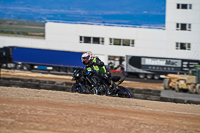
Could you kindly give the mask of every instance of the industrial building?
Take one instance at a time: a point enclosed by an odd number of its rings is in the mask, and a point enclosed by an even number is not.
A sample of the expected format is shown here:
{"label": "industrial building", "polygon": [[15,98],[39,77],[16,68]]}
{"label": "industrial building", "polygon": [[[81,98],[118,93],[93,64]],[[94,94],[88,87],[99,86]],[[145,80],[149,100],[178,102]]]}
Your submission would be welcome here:
{"label": "industrial building", "polygon": [[126,55],[138,56],[161,57],[166,58],[187,59],[200,60],[200,0],[166,0],[166,12],[165,27],[136,26],[124,25],[108,25],[104,24],[64,22],[50,21],[45,24],[45,37],[44,39],[16,37],[10,36],[0,36],[0,47],[9,46],[21,46],[25,47],[38,48],[58,50],[75,51],[80,52],[91,51],[95,55],[99,57],[106,65],[112,61],[116,66],[122,63],[125,65],[125,60]]}

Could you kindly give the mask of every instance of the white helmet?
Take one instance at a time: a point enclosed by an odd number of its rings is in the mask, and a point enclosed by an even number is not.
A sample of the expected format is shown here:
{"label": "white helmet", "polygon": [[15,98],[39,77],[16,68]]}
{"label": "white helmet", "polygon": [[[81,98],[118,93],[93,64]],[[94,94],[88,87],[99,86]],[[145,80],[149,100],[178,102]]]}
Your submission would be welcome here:
{"label": "white helmet", "polygon": [[91,52],[85,52],[82,54],[82,58],[81,58],[84,65],[88,64],[90,60],[93,60],[93,56]]}

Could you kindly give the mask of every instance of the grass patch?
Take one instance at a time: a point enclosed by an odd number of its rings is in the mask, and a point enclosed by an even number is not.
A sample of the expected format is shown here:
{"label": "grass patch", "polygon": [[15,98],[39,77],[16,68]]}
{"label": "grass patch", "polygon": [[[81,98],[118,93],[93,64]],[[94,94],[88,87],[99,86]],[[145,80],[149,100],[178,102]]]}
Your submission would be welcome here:
{"label": "grass patch", "polygon": [[45,23],[44,22],[30,21],[23,20],[9,19],[0,19],[0,24],[3,24],[16,25],[30,26],[34,26],[43,27],[45,26]]}
{"label": "grass patch", "polygon": [[5,19],[0,19],[0,33],[5,34],[23,35],[32,36],[37,36],[44,37],[45,35],[45,23],[41,22],[31,21],[15,20]]}

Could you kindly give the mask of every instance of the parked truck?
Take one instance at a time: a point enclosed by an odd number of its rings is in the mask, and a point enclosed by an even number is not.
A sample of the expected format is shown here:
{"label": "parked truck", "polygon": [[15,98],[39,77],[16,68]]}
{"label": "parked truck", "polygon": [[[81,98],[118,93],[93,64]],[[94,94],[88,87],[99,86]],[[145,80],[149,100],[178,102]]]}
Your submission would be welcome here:
{"label": "parked truck", "polygon": [[76,68],[83,68],[84,66],[82,62],[81,63],[81,58],[82,52],[64,51],[46,49],[42,49],[34,48],[23,47],[9,46],[10,47],[6,47],[0,48],[0,64],[2,68],[10,68],[28,70],[33,70],[35,69],[52,71],[67,72],[67,73],[71,72]]}
{"label": "parked truck", "polygon": [[177,74],[177,73],[181,74],[188,73],[189,70],[194,68],[194,65],[198,65],[200,64],[200,60],[185,59],[167,58],[156,57],[138,56],[126,55],[126,75],[132,75],[130,74],[136,75],[140,78],[149,78],[147,79],[155,78],[153,79],[165,78],[165,75],[170,74]]}

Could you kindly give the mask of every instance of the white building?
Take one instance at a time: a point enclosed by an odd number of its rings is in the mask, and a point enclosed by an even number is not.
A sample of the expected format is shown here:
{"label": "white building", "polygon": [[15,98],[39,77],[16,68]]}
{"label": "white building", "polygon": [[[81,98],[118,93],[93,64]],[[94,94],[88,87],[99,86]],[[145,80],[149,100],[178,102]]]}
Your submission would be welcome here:
{"label": "white building", "polygon": [[131,27],[107,26],[103,25],[79,24],[47,22],[45,26],[45,39],[39,39],[16,37],[4,36],[0,36],[0,47],[7,46],[19,46],[50,49],[72,51],[90,51],[94,54],[99,56],[107,65],[108,63],[109,57],[121,56],[124,57],[127,55],[141,56],[162,57],[172,58],[189,59],[195,59],[200,60],[200,0],[166,0],[166,16],[165,29],[151,29],[150,27],[144,28]]}

